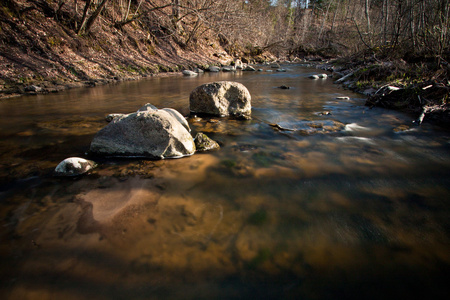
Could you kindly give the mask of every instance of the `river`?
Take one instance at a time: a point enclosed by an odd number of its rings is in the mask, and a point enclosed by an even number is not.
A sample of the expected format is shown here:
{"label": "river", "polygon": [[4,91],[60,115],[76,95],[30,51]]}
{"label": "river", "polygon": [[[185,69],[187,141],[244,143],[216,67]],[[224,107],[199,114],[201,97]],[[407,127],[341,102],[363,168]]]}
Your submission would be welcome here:
{"label": "river", "polygon": [[[1,299],[353,299],[449,299],[450,269],[450,132],[431,124],[413,125],[411,116],[399,112],[365,107],[362,96],[341,88],[328,79],[311,80],[307,77],[319,71],[286,64],[287,72],[262,72],[206,73],[197,77],[154,78],[91,88],[75,89],[48,95],[27,96],[0,101],[0,280]],[[108,113],[131,113],[145,104],[174,108],[189,116],[189,93],[200,84],[219,80],[232,80],[245,84],[252,96],[252,120],[231,120],[224,118],[188,118],[192,132],[204,132],[222,145],[220,150],[183,158],[156,161],[137,159],[100,159],[98,169],[80,178],[58,178],[51,174],[60,161],[70,156],[88,157],[89,144],[96,132],[106,124],[104,118]],[[278,89],[283,84],[291,89]]]}

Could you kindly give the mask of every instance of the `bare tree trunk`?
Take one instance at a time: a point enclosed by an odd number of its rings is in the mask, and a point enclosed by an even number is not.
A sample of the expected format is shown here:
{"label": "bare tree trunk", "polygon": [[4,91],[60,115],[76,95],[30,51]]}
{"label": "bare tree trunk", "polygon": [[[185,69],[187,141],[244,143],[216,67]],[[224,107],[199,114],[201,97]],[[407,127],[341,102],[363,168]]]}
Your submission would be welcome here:
{"label": "bare tree trunk", "polygon": [[333,32],[334,27],[335,25],[337,14],[339,9],[340,1],[338,0],[337,2],[337,6],[336,6],[334,14],[332,23],[330,31]]}
{"label": "bare tree trunk", "polygon": [[87,21],[87,13],[91,4],[92,0],[87,0],[84,8],[82,18],[80,22],[80,26],[77,31],[78,34],[80,34],[82,29],[85,25],[86,19]]}
{"label": "bare tree trunk", "polygon": [[126,21],[128,18],[130,10],[131,2],[131,0],[129,0],[128,5],[128,7],[126,13],[123,17],[123,21]]}
{"label": "bare tree trunk", "polygon": [[333,2],[333,0],[331,0],[328,5],[327,8],[325,15],[323,19],[322,25],[320,29],[318,37],[318,41],[320,41],[323,31],[325,23],[327,19],[330,7]]}
{"label": "bare tree trunk", "polygon": [[371,29],[370,14],[370,7],[369,0],[365,0],[365,15],[367,23],[367,34],[369,38],[369,44],[372,44],[371,33]]}
{"label": "bare tree trunk", "polygon": [[[92,14],[86,21],[82,23],[78,31],[78,34],[82,33],[86,33],[89,32],[90,29],[94,23],[109,0],[102,0],[102,1],[95,11]],[[88,0],[89,2],[92,0]]]}

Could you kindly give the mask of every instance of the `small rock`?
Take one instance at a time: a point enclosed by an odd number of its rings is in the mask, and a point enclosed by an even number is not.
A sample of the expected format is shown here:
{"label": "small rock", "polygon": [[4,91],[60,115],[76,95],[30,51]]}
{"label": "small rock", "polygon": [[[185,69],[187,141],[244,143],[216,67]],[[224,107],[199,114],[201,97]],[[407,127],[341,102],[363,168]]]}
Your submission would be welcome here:
{"label": "small rock", "polygon": [[235,62],[235,65],[236,69],[240,69],[241,70],[244,68],[243,63],[241,60],[237,59]]}
{"label": "small rock", "polygon": [[236,68],[232,66],[225,66],[227,67],[223,67],[222,70],[224,72],[235,72],[236,70]]}
{"label": "small rock", "polygon": [[96,167],[97,165],[94,161],[88,160],[82,158],[76,157],[72,157],[64,160],[60,163],[58,165],[55,169],[55,175],[60,176],[76,176],[81,175]]}
{"label": "small rock", "polygon": [[319,74],[318,77],[324,79],[325,79],[329,76],[326,74]]}
{"label": "small rock", "polygon": [[190,77],[196,76],[199,74],[195,72],[190,70],[185,70],[181,72],[184,74],[182,75],[188,76],[192,76]]}
{"label": "small rock", "polygon": [[350,98],[346,96],[339,96],[341,97],[336,97],[337,100],[350,100]]}
{"label": "small rock", "polygon": [[281,89],[290,89],[290,87],[285,85],[282,85],[277,88]]}
{"label": "small rock", "polygon": [[284,69],[278,69],[275,71],[280,72],[285,72],[288,70]]}
{"label": "small rock", "polygon": [[319,79],[319,76],[317,75],[310,75],[309,78],[312,79]]}
{"label": "small rock", "polygon": [[108,122],[110,122],[115,118],[123,116],[125,114],[112,113],[114,114],[110,114],[105,117],[105,120]]}
{"label": "small rock", "polygon": [[26,86],[25,89],[26,92],[41,92],[42,90],[42,88],[38,86],[34,85],[29,85],[31,86]]}
{"label": "small rock", "polygon": [[195,142],[197,152],[201,152],[213,150],[218,149],[220,148],[219,144],[215,141],[211,139],[206,135],[202,133],[197,133],[197,134],[194,140]]}
{"label": "small rock", "polygon": [[254,67],[250,66],[246,66],[244,70],[243,68],[243,71],[256,71]]}
{"label": "small rock", "polygon": [[326,115],[331,115],[331,112],[329,111],[322,111],[324,112],[320,112],[319,115],[323,116]]}
{"label": "small rock", "polygon": [[221,68],[220,70],[220,67],[215,66],[211,66],[208,68],[209,72],[220,72]]}

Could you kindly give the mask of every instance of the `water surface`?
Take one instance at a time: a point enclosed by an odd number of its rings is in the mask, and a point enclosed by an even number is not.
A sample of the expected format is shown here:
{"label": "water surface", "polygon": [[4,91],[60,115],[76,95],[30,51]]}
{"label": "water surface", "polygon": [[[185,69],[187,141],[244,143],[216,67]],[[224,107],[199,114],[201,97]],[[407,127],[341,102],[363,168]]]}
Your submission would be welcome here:
{"label": "water surface", "polygon": [[[311,80],[306,78],[317,70],[288,65],[287,72],[208,73],[195,78],[181,77],[158,78],[85,89],[76,89],[56,94],[23,97],[0,102],[0,207],[1,219],[0,274],[2,299],[373,299],[410,298],[447,299],[450,256],[449,198],[450,186],[450,133],[427,123],[417,128],[411,124],[412,116],[381,109],[368,109],[360,95],[341,89],[329,80]],[[76,179],[54,178],[51,172],[62,159],[72,156],[88,157],[89,144],[96,132],[105,125],[104,117],[110,113],[130,113],[149,102],[160,108],[172,107],[189,116],[189,93],[200,84],[217,80],[234,80],[246,85],[252,96],[252,121],[241,121],[217,118],[188,118],[193,133],[202,131],[222,144],[221,150],[179,159],[156,161],[103,159],[92,174]],[[337,96],[348,96],[351,100],[336,100]],[[288,90],[277,89],[282,85],[290,86]]]}

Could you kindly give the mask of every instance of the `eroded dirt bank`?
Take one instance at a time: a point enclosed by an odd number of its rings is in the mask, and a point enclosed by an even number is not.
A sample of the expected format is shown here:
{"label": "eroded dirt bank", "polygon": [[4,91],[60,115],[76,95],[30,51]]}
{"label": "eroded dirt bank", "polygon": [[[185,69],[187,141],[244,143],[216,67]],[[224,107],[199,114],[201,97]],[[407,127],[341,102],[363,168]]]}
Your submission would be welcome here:
{"label": "eroded dirt bank", "polygon": [[216,35],[206,35],[188,46],[182,41],[182,37],[172,34],[163,22],[152,24],[141,22],[134,22],[118,28],[113,26],[100,17],[87,34],[78,34],[73,26],[73,18],[69,13],[72,8],[67,5],[58,10],[49,3],[42,1],[7,1],[0,6],[0,98],[10,97],[21,94],[49,93],[69,88],[95,85],[164,74],[177,74],[184,69],[213,65],[228,64],[233,58],[224,51]]}

